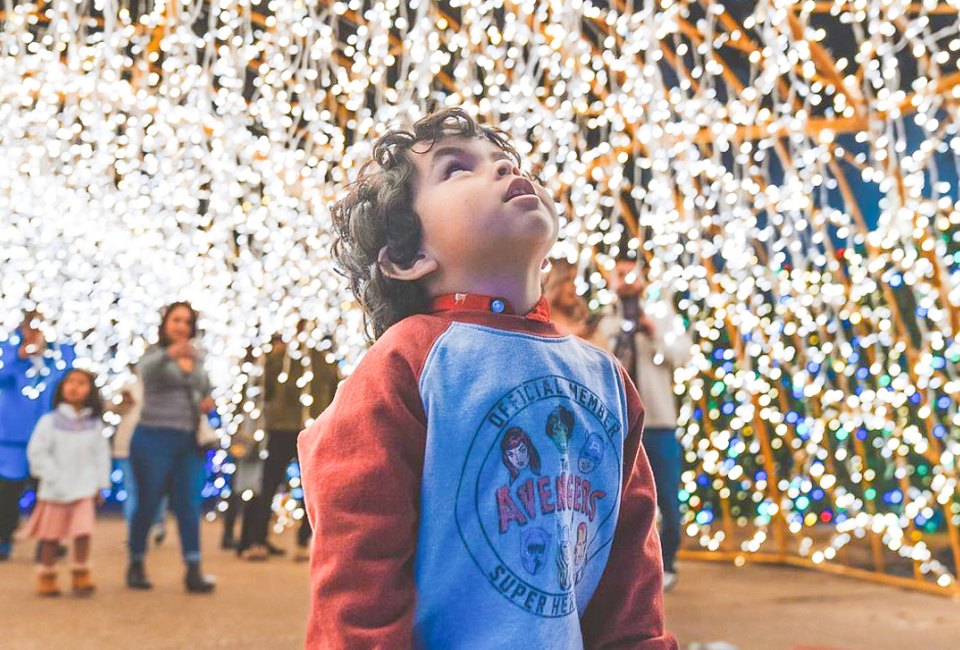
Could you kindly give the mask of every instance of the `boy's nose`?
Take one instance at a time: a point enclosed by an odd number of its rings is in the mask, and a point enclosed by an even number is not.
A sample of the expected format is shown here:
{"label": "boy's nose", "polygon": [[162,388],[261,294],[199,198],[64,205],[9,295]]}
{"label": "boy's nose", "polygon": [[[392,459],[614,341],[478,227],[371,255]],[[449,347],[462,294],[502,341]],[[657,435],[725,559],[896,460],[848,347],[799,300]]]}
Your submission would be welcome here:
{"label": "boy's nose", "polygon": [[499,159],[496,164],[495,170],[497,178],[501,178],[511,174],[519,176],[522,175],[519,169],[511,160],[505,159]]}

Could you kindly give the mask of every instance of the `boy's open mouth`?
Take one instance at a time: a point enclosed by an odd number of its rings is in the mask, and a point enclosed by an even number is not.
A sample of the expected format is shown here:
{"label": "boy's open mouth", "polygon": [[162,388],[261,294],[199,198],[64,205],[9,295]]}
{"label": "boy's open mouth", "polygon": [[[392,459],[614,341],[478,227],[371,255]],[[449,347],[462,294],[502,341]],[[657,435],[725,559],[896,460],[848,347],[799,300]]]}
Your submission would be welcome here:
{"label": "boy's open mouth", "polygon": [[503,198],[503,202],[507,202],[517,197],[531,195],[536,196],[535,188],[530,181],[521,177],[519,177],[511,182]]}

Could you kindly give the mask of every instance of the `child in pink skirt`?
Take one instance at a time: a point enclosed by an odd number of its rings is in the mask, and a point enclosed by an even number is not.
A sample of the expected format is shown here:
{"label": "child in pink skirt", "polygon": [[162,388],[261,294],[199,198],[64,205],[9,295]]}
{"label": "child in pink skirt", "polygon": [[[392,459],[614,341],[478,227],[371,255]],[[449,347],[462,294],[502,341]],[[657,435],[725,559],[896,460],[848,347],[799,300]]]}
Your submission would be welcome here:
{"label": "child in pink skirt", "polygon": [[109,442],[103,435],[103,404],[95,384],[95,375],[84,370],[71,369],[56,388],[53,401],[54,411],[40,418],[30,440],[27,451],[32,475],[39,479],[38,503],[26,528],[26,534],[40,541],[37,593],[42,596],[56,596],[60,594],[57,582],[56,558],[58,546],[67,539],[73,539],[74,561],[72,588],[75,595],[90,595],[95,589],[88,566],[96,505],[102,502],[101,490],[109,488],[111,464]]}

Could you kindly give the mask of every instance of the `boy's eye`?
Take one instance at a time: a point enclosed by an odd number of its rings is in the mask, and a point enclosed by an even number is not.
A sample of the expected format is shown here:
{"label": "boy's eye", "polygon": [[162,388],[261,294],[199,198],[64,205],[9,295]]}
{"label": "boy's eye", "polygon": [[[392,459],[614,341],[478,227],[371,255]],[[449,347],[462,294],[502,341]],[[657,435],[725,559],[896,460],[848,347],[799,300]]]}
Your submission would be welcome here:
{"label": "boy's eye", "polygon": [[452,160],[443,167],[442,175],[445,180],[458,171],[469,171],[469,166],[465,163],[458,160]]}

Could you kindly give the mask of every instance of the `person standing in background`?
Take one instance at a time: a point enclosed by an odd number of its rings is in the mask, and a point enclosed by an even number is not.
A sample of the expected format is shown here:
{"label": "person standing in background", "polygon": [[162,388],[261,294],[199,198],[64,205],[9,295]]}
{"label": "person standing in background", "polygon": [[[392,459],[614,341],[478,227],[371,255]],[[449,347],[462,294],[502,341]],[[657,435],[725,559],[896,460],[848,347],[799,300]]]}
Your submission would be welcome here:
{"label": "person standing in background", "polygon": [[247,515],[252,497],[261,488],[264,461],[260,457],[262,442],[255,439],[254,423],[245,418],[238,431],[231,438],[230,455],[235,467],[231,479],[229,496],[225,500],[225,506],[220,515],[222,522],[221,549],[235,551],[239,544],[239,539],[235,534],[238,519],[243,520]]}
{"label": "person standing in background", "polygon": [[236,432],[231,436],[229,454],[234,466],[229,486],[229,494],[221,506],[221,519],[223,524],[221,542],[221,549],[236,551],[241,540],[235,534],[238,518],[246,517],[253,496],[261,489],[264,460],[260,456],[264,450],[263,435],[257,436],[262,416],[262,380],[265,355],[260,347],[255,350],[253,346],[248,346],[243,364],[257,368],[249,373],[250,380],[243,386],[240,403],[244,403],[249,399],[254,401],[260,408],[254,411],[255,416],[251,417],[249,413],[244,416]]}
{"label": "person standing in background", "polygon": [[616,294],[617,301],[599,325],[599,337],[621,362],[638,389],[646,412],[642,442],[653,471],[661,520],[660,534],[664,568],[664,591],[671,589],[677,582],[675,559],[681,540],[679,491],[682,465],[682,448],[677,436],[678,413],[674,391],[673,371],[691,360],[693,343],[668,300],[642,301],[646,288],[635,257],[624,255],[618,258],[607,284]]}
{"label": "person standing in background", "polygon": [[[269,546],[268,537],[272,501],[278,487],[285,482],[287,465],[297,458],[297,438],[300,431],[332,402],[340,378],[336,365],[326,358],[326,353],[316,349],[304,351],[300,342],[289,346],[280,336],[276,336],[266,357],[264,369],[264,384],[263,424],[267,437],[267,453],[260,489],[247,508],[243,521],[241,540],[237,550],[241,557],[251,560],[264,560],[272,553],[283,553]],[[304,515],[298,533],[298,559],[305,559],[311,534],[308,520]],[[297,333],[302,333],[305,323],[301,322]]]}
{"label": "person standing in background", "polygon": [[597,331],[598,320],[589,310],[585,299],[577,293],[576,284],[578,267],[574,264],[563,258],[551,260],[551,269],[544,282],[543,294],[548,301],[551,311],[551,320],[559,331],[566,334],[572,334],[597,345],[604,347],[603,341],[598,340]]}
{"label": "person standing in background", "polygon": [[[132,375],[120,388],[121,402],[113,409],[121,418],[113,436],[112,455],[122,474],[123,488],[126,494],[123,504],[123,513],[129,529],[138,503],[138,493],[130,458],[130,443],[135,429],[140,420],[144,396],[143,383],[134,364],[129,367]],[[159,544],[164,541],[166,533],[165,524],[167,509],[167,498],[164,497],[158,510],[153,529],[154,540]]]}
{"label": "person standing in background", "polygon": [[73,345],[49,343],[41,330],[42,318],[38,311],[30,311],[25,314],[20,326],[0,349],[0,561],[7,560],[12,552],[13,534],[19,522],[19,502],[30,475],[27,454],[27,447],[33,431],[41,417],[53,409],[52,399],[54,388],[72,366],[75,356]]}
{"label": "person standing in background", "polygon": [[95,524],[95,508],[103,502],[102,491],[110,488],[110,444],[103,434],[103,404],[96,385],[96,377],[87,370],[71,369],[56,387],[53,403],[55,410],[40,419],[30,440],[27,450],[32,472],[40,481],[37,506],[25,527],[28,535],[39,541],[37,594],[48,598],[59,595],[56,561],[60,544],[69,541],[73,542],[74,562],[72,570],[72,590],[75,595],[86,596],[95,592],[89,565],[92,535]]}
{"label": "person standing in background", "polygon": [[130,562],[125,579],[129,588],[143,590],[153,586],[146,577],[144,565],[148,535],[163,496],[169,494],[172,509],[177,518],[182,554],[186,567],[185,586],[188,593],[211,593],[215,583],[200,571],[200,526],[205,453],[196,440],[201,419],[216,407],[210,394],[211,384],[204,368],[204,357],[196,344],[198,314],[187,302],[176,302],[165,308],[161,319],[158,344],[148,349],[137,366],[144,385],[144,398],[140,421],[131,440],[130,458],[137,486],[138,503],[131,523],[129,545]]}

